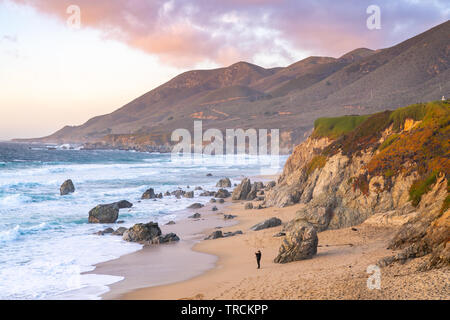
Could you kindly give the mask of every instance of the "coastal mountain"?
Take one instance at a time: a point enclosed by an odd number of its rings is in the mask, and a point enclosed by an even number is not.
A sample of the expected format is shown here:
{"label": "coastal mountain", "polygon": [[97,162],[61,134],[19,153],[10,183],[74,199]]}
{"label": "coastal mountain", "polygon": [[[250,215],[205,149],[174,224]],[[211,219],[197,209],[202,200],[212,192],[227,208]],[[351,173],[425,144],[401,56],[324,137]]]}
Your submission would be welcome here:
{"label": "coastal mountain", "polygon": [[314,130],[308,139],[296,147],[287,162],[276,186],[266,193],[266,206],[284,207],[299,203],[305,204],[296,214],[296,218],[285,226],[287,238],[305,226],[313,226],[318,231],[351,227],[362,223],[399,229],[388,246],[392,249],[402,249],[399,253],[379,261],[379,266],[385,266],[397,261],[402,263],[409,259],[420,257],[426,257],[421,270],[450,265],[450,102],[448,100],[416,104],[393,111],[385,111],[363,116],[348,116],[316,119]]}
{"label": "coastal mountain", "polygon": [[144,150],[161,147],[170,147],[170,133],[177,128],[193,129],[193,120],[203,120],[203,129],[214,128],[222,129],[231,128],[278,128],[281,132],[281,150],[287,151],[305,139],[305,134],[311,130],[315,119],[322,116],[337,116],[349,114],[370,114],[388,108],[392,109],[422,101],[436,100],[450,93],[449,49],[450,20],[423,33],[392,47],[375,51],[363,48],[354,50],[339,58],[325,57],[310,57],[283,68],[266,69],[246,62],[239,62],[228,67],[211,70],[198,70],[186,72],[145,94],[112,113],[93,118],[80,126],[67,126],[47,137],[31,141],[64,143],[71,142],[86,143],[92,147],[108,147]]}

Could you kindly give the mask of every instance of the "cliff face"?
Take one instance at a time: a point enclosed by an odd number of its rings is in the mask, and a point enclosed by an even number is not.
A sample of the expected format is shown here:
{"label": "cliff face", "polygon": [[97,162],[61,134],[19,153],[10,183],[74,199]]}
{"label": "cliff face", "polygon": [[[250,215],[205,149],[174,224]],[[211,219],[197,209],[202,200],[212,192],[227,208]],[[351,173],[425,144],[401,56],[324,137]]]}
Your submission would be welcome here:
{"label": "cliff face", "polygon": [[432,253],[433,258],[428,267],[448,263],[450,234],[449,214],[450,138],[450,104],[446,102],[432,102],[380,113],[364,117],[351,116],[316,120],[314,132],[305,142],[295,148],[285,167],[276,187],[266,194],[266,205],[282,207],[296,203],[306,203],[305,207],[297,212],[297,218],[286,225],[286,231],[292,231],[306,223],[314,225],[320,231],[353,226],[363,222],[380,225],[401,226],[389,247],[404,250],[400,256],[388,259],[384,264]]}

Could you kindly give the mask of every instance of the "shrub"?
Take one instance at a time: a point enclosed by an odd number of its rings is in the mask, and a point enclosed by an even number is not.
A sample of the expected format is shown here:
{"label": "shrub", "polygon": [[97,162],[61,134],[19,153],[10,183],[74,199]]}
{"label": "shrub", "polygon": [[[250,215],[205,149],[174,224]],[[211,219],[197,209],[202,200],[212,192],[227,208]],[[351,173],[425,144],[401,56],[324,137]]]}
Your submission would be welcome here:
{"label": "shrub", "polygon": [[306,171],[308,175],[309,175],[314,172],[314,170],[322,168],[325,166],[327,159],[327,157],[323,155],[317,155],[308,163]]}
{"label": "shrub", "polygon": [[410,199],[412,202],[413,206],[417,206],[420,202],[422,196],[431,190],[431,186],[435,183],[436,183],[438,172],[435,171],[415,181],[411,186],[409,192]]}

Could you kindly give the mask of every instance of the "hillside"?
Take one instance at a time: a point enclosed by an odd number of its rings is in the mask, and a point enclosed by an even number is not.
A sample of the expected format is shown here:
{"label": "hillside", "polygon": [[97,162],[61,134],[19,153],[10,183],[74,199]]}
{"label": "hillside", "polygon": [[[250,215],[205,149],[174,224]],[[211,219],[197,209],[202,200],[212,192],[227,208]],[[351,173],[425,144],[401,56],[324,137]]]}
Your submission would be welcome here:
{"label": "hillside", "polygon": [[213,128],[223,129],[228,128],[279,128],[282,133],[282,150],[288,152],[295,145],[301,142],[312,127],[315,119],[325,116],[338,116],[350,114],[369,114],[388,108],[392,109],[422,101],[436,100],[450,93],[449,55],[450,51],[450,20],[419,35],[392,47],[375,51],[363,48],[354,50],[338,58],[326,57],[310,57],[283,68],[266,69],[246,62],[239,62],[228,67],[210,70],[200,70],[185,72],[111,113],[93,118],[80,126],[66,127],[47,137],[32,141],[94,143],[95,147],[107,146],[145,150],[147,145],[170,147],[166,138],[176,128],[192,129],[194,119],[202,119],[204,129]]}
{"label": "hillside", "polygon": [[288,160],[275,188],[266,194],[266,205],[282,207],[298,203],[307,205],[297,212],[297,217],[284,228],[289,233],[306,224],[315,226],[318,231],[348,227],[364,223],[380,226],[398,227],[398,231],[388,247],[402,250],[398,255],[381,260],[378,265],[384,266],[397,261],[404,262],[411,258],[427,256],[429,260],[420,268],[427,269],[450,264],[450,103],[448,100],[416,104],[393,111],[385,111],[366,116],[349,116],[317,119],[312,136],[296,148]]}

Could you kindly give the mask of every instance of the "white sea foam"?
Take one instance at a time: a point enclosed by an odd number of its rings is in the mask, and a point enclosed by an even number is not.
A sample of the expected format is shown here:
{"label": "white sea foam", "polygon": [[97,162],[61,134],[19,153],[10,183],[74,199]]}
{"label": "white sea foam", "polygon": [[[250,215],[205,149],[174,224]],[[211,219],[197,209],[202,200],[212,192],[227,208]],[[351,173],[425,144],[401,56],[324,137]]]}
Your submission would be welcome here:
{"label": "white sea foam", "polygon": [[[210,197],[199,197],[200,191],[195,191],[195,199],[168,197],[162,199],[138,201],[145,190],[151,187],[158,193],[182,188],[200,186],[207,190],[217,190],[215,184],[219,178],[226,176],[231,178],[232,183],[238,183],[243,175],[258,174],[259,166],[222,163],[211,157],[202,162],[185,163],[171,160],[170,155],[147,154],[139,160],[133,159],[126,161],[125,153],[120,153],[120,161],[114,162],[109,160],[104,163],[72,163],[42,162],[5,164],[0,171],[0,299],[95,299],[107,290],[108,285],[122,279],[117,277],[80,274],[93,269],[94,264],[113,259],[141,248],[139,244],[125,242],[119,237],[110,235],[101,237],[92,234],[109,226],[87,224],[88,211],[99,203],[108,203],[125,199],[135,204],[132,208],[120,210],[119,219],[126,222],[120,226],[131,227],[134,223],[153,221],[163,223],[184,218],[187,214],[178,212],[194,202],[207,203]],[[69,177],[75,182],[76,193],[63,197],[59,195],[59,185]],[[104,158],[106,153],[113,158],[117,152],[100,153]],[[130,157],[140,156],[135,153],[129,153]],[[205,177],[210,171],[214,177]]]}

